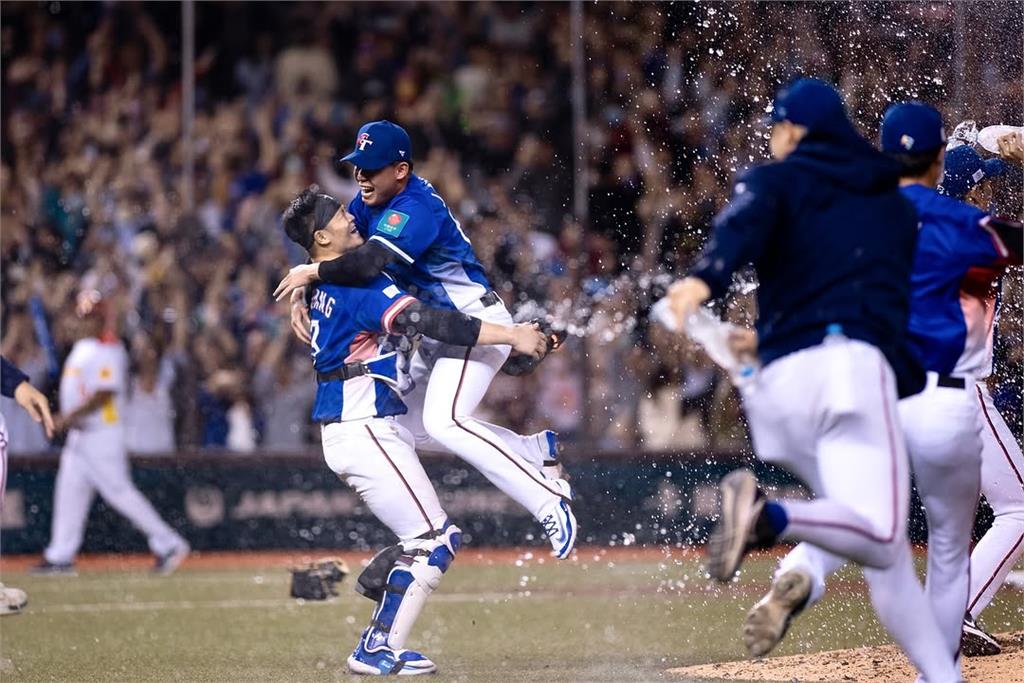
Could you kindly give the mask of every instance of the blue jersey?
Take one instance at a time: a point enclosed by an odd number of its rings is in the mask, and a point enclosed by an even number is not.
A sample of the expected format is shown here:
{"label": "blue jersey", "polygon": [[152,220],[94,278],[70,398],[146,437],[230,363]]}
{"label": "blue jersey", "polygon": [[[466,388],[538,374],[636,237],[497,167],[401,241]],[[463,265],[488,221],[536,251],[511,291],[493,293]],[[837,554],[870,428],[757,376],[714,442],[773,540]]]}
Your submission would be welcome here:
{"label": "blue jersey", "polygon": [[904,186],[901,191],[917,210],[920,228],[911,280],[911,309],[908,327],[910,341],[926,369],[942,374],[985,376],[991,363],[991,346],[990,333],[994,309],[988,297],[974,285],[979,273],[1008,256],[1009,252],[988,225],[988,215],[977,208],[921,185]]}
{"label": "blue jersey", "polygon": [[[315,370],[319,373],[329,373],[357,361],[373,364],[374,372],[397,382],[395,359],[386,355],[390,348],[386,338],[397,315],[416,300],[404,292],[387,275],[380,275],[367,285],[357,287],[320,283],[312,291],[309,308],[311,323],[311,352]],[[340,419],[344,421],[403,414],[407,412],[406,407],[389,382],[367,375],[347,379],[319,382],[312,414],[313,422],[325,422]]]}
{"label": "blue jersey", "polygon": [[413,174],[406,188],[383,206],[367,207],[358,193],[347,208],[354,217],[358,229],[366,240],[383,245],[398,257],[398,261],[388,266],[387,270],[404,289],[423,302],[436,307],[461,310],[477,301],[492,288],[469,240],[443,200],[430,183]]}

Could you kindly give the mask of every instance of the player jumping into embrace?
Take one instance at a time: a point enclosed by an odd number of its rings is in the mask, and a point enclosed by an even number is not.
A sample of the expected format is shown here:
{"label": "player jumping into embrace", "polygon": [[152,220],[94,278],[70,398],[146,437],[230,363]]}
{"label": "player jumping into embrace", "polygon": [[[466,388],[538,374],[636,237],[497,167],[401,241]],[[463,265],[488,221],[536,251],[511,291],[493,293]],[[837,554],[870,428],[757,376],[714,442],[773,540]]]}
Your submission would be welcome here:
{"label": "player jumping into embrace", "polygon": [[[366,124],[359,130],[354,150],[340,161],[352,163],[360,190],[347,207],[366,243],[340,258],[294,267],[278,286],[275,296],[280,300],[295,290],[317,281],[354,286],[367,285],[386,271],[402,288],[426,304],[460,312],[480,320],[509,326],[513,319],[489,283],[469,241],[442,198],[428,182],[412,173],[412,153],[409,138],[403,128],[385,120]],[[404,398],[409,410],[400,423],[413,434],[418,448],[454,453],[484,474],[496,486],[527,509],[542,524],[558,559],[568,557],[576,541],[577,525],[570,506],[571,490],[557,463],[558,446],[553,432],[524,436],[472,417],[493,379],[511,353],[509,345],[487,346],[453,345],[424,338],[410,362],[413,388]],[[295,332],[305,337],[302,327]]]}
{"label": "player jumping into embrace", "polygon": [[[311,419],[320,423],[326,464],[355,490],[377,518],[396,534],[400,543],[378,553],[359,577],[357,590],[377,603],[370,626],[365,630],[347,664],[354,673],[380,675],[411,675],[435,672],[435,664],[420,653],[404,649],[406,639],[429,594],[436,588],[461,545],[461,530],[449,521],[415,452],[413,437],[397,418],[408,412],[398,392],[402,383],[402,359],[388,335],[423,335],[458,346],[508,345],[537,359],[547,351],[546,336],[532,325],[498,325],[452,310],[427,306],[398,287],[390,277],[382,273],[363,286],[345,286],[323,283],[313,287],[310,298],[311,352],[319,383]],[[287,236],[306,249],[315,265],[357,249],[363,242],[351,214],[334,198],[318,192],[315,186],[299,195],[283,216]]]}
{"label": "player jumping into embrace", "polygon": [[914,570],[906,529],[910,493],[909,464],[897,413],[897,398],[921,391],[925,377],[907,342],[908,290],[917,230],[916,213],[898,191],[899,166],[877,151],[854,130],[839,94],[827,83],[803,78],[782,91],[774,102],[770,147],[776,162],[758,166],[738,177],[731,203],[716,217],[713,236],[691,276],[673,285],[669,294],[676,319],[682,321],[707,299],[725,295],[736,269],[752,263],[758,273],[758,355],[763,367],[741,390],[757,457],[786,467],[806,482],[816,497],[812,500],[766,500],[750,470],[737,470],[722,480],[720,520],[708,544],[708,566],[713,579],[731,581],[748,549],[801,540],[862,566],[876,614],[927,682],[946,683],[960,678]]}

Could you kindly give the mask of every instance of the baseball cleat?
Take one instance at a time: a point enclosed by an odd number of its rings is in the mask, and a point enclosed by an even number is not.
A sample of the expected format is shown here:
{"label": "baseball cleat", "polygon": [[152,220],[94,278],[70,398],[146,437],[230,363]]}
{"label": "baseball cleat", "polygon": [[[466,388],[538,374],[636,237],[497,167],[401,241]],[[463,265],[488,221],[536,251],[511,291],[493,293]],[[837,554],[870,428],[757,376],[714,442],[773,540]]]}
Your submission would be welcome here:
{"label": "baseball cleat", "polygon": [[[553,554],[559,559],[565,559],[569,556],[576,542],[578,527],[576,520],[568,501],[564,498],[559,498],[542,510],[539,519],[553,548]],[[568,484],[563,480],[554,480],[559,483],[560,488],[568,489]]]}
{"label": "baseball cleat", "polygon": [[743,639],[749,655],[753,657],[762,657],[769,653],[784,637],[793,618],[802,611],[807,604],[811,591],[811,578],[806,572],[799,570],[792,570],[783,573],[775,578],[769,591],[749,612],[743,626]]}
{"label": "baseball cleat", "polygon": [[20,613],[24,609],[27,604],[28,600],[27,594],[21,589],[11,587],[7,587],[0,583],[0,616]]}
{"label": "baseball cleat", "polygon": [[347,661],[348,669],[356,674],[365,675],[396,675],[403,676],[429,674],[436,672],[437,668],[433,662],[419,652],[403,649],[393,649],[385,645],[379,645],[369,650],[366,645],[368,629],[361,638],[359,644]]}
{"label": "baseball cleat", "polygon": [[993,656],[1001,653],[1001,645],[994,637],[982,628],[970,617],[970,613],[967,613],[964,619],[961,638],[961,652],[969,657]]}
{"label": "baseball cleat", "polygon": [[77,576],[77,572],[73,563],[53,563],[44,559],[38,564],[29,569],[30,573],[36,575],[63,576]]}
{"label": "baseball cleat", "polygon": [[755,546],[764,547],[769,539],[760,537],[757,522],[767,500],[759,490],[756,478],[752,472],[746,469],[740,469],[727,474],[720,483],[721,499],[720,503],[719,520],[707,543],[707,569],[711,577],[721,582],[732,580],[748,550]]}
{"label": "baseball cleat", "polygon": [[171,575],[180,565],[191,552],[190,546],[187,543],[178,547],[163,555],[157,556],[155,564],[152,571],[156,574],[163,576]]}

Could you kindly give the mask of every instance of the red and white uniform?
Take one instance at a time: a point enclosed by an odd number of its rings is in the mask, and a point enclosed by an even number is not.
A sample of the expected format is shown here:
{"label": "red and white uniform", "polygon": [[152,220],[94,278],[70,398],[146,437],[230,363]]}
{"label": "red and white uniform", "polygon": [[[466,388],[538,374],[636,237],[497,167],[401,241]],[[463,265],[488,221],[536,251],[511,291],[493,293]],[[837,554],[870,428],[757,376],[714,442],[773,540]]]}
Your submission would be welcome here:
{"label": "red and white uniform", "polygon": [[160,557],[188,544],[160,516],[132,482],[125,444],[124,398],[127,385],[128,357],[124,346],[115,339],[85,338],[75,344],[65,363],[59,390],[62,411],[67,414],[86,403],[96,392],[107,391],[113,394],[99,409],[81,418],[69,432],[61,457],[55,488],[51,540],[44,553],[45,560],[55,564],[72,563],[81,545],[88,513],[97,491],[109,505],[131,521],[147,538],[151,551]]}

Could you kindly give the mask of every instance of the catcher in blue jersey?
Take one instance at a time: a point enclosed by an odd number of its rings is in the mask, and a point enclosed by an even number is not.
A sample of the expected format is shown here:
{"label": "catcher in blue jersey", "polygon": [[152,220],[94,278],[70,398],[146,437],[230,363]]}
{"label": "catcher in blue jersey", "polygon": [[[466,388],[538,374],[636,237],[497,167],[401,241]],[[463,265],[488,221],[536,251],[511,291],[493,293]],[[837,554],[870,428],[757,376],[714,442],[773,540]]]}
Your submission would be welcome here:
{"label": "catcher in blue jersey", "polygon": [[[399,543],[380,552],[359,577],[357,590],[377,603],[372,620],[347,663],[354,673],[414,675],[434,672],[437,666],[421,653],[405,649],[405,642],[417,616],[459,549],[462,533],[446,516],[415,452],[413,437],[395,418],[408,412],[399,393],[406,388],[404,347],[396,335],[424,335],[449,344],[467,346],[503,344],[538,359],[547,352],[547,336],[532,324],[500,325],[454,311],[428,306],[405,292],[386,274],[380,274],[361,287],[319,283],[309,294],[311,353],[319,384],[311,418],[322,425],[322,440],[326,464],[353,488],[372,511],[399,538]],[[315,185],[296,198],[283,216],[287,236],[305,248],[315,264],[336,257],[364,244],[351,215],[335,198],[319,193]]]}
{"label": "catcher in blue jersey", "polygon": [[[297,266],[282,280],[274,294],[280,299],[299,288],[319,282],[366,287],[386,272],[400,287],[427,304],[507,326],[513,319],[488,280],[467,236],[435,188],[412,172],[411,140],[402,128],[386,120],[365,124],[358,133],[353,151],[340,161],[352,164],[360,190],[347,207],[365,244],[338,258]],[[577,525],[570,506],[571,492],[557,459],[559,448],[555,433],[547,430],[526,437],[473,416],[495,375],[503,368],[511,352],[510,345],[473,346],[423,339],[409,362],[414,387],[404,398],[410,411],[399,420],[412,434],[419,448],[453,453],[483,473],[496,486],[527,509],[543,527],[558,559],[569,557],[577,536]],[[293,326],[300,337],[306,338],[303,303],[293,308]]]}

